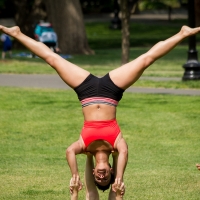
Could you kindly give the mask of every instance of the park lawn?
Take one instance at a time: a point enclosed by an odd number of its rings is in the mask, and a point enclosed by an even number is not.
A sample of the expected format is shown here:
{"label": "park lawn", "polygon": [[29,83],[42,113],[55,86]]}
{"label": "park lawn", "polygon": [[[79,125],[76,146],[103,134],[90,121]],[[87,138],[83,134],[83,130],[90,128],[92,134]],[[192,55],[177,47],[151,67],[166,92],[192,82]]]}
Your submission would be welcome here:
{"label": "park lawn", "polygon": [[[139,80],[132,86],[143,87],[166,88],[183,88],[200,89],[200,81],[181,81],[184,73],[183,64],[185,64],[187,60],[187,47],[183,45],[180,45],[170,52],[169,54],[158,60],[145,71],[142,77],[165,77],[172,78],[176,77],[180,79],[176,81],[172,80],[168,81]],[[97,49],[95,55],[88,56],[84,55],[77,55],[70,59],[69,61],[89,71],[95,75],[99,76],[103,76],[108,72],[120,66],[121,53],[121,49],[107,49],[105,50],[101,49]],[[39,58],[24,58],[18,59],[9,59],[4,61],[0,61],[0,73],[21,74],[56,74],[55,70],[54,70],[47,64]],[[148,47],[139,47],[130,49],[131,60],[135,59],[135,58],[148,50]]]}
{"label": "park lawn", "polygon": [[[29,89],[13,88],[1,87],[0,92],[0,178],[1,182],[0,187],[0,199],[11,200],[31,199],[37,200],[70,199],[69,196],[68,186],[71,175],[67,164],[65,160],[65,149],[73,142],[78,139],[83,121],[81,107],[75,93],[71,90]],[[200,193],[200,172],[196,169],[195,164],[200,162],[199,151],[200,153],[200,126],[199,119],[200,113],[198,96],[181,96],[154,94],[142,94],[124,93],[124,97],[119,104],[117,118],[125,139],[129,147],[129,159],[124,179],[126,186],[126,193],[124,199],[131,200],[142,200],[146,199],[161,200],[184,199],[188,200],[195,199],[199,199]],[[81,179],[83,180],[85,157],[84,155],[79,155],[78,160]],[[100,193],[101,199],[107,199],[108,191]],[[80,199],[84,199],[85,189],[80,192]]]}
{"label": "park lawn", "polygon": [[[131,21],[130,24],[130,46],[132,47],[151,46],[157,42],[165,39],[175,34],[180,30],[183,25],[187,25],[188,24],[187,20],[173,20],[170,22],[166,20],[148,20],[146,21]],[[85,25],[87,35],[89,44],[91,48],[96,49],[104,49],[117,48],[121,48],[121,30],[114,30],[109,28],[110,24],[110,22],[86,22]],[[197,35],[197,42],[199,42],[200,36],[200,35]],[[187,45],[187,40],[184,40],[183,43]]]}
{"label": "park lawn", "polygon": [[[101,76],[110,71],[116,68],[121,66],[121,49],[101,49],[96,51],[95,55],[76,55],[67,60],[87,70],[96,75]],[[142,76],[170,77],[182,77],[184,70],[182,66],[186,63],[187,59],[187,46],[178,46],[168,54],[158,60],[149,67]],[[18,58],[14,57],[13,59],[1,60],[0,63],[1,67],[0,68],[0,73],[25,74],[55,74],[56,72],[47,64],[43,60],[39,58]],[[150,49],[147,47],[136,47],[130,49],[130,61],[133,60],[142,54],[148,51]]]}

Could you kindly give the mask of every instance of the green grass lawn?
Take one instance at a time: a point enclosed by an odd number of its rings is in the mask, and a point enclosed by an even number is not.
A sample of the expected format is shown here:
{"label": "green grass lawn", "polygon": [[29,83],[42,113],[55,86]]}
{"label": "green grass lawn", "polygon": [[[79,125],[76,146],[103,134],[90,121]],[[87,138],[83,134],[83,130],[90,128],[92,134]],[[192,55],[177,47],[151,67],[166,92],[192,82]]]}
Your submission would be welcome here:
{"label": "green grass lawn", "polygon": [[[0,178],[1,182],[0,187],[0,200],[19,200],[26,199],[37,200],[70,199],[69,196],[68,186],[71,175],[65,157],[65,149],[74,141],[78,139],[83,121],[80,104],[75,93],[71,90],[60,90],[24,89],[1,87],[0,92]],[[124,199],[131,200],[145,200],[143,199],[164,200],[195,200],[199,199],[200,193],[200,172],[196,169],[195,164],[200,162],[200,127],[199,118],[200,114],[199,105],[199,97],[191,96],[182,96],[151,94],[139,94],[125,93],[123,98],[118,107],[118,112],[117,116],[119,124],[129,147],[129,159],[125,175],[126,193]],[[82,180],[84,171],[85,156],[81,154],[78,158],[79,168]],[[106,199],[108,192],[100,192],[102,199]],[[80,192],[80,199],[84,199],[85,189]]]}
{"label": "green grass lawn", "polygon": [[[200,81],[181,81],[184,73],[183,64],[185,64],[187,60],[187,46],[178,46],[168,54],[162,58],[158,60],[152,65],[144,72],[143,77],[177,77],[181,79],[178,81],[163,81],[141,80],[137,81],[133,86],[142,87],[168,88],[187,88],[200,89]],[[84,55],[77,55],[70,59],[69,61],[85,69],[98,76],[104,75],[108,72],[120,66],[121,53],[121,49],[97,49],[95,55],[88,56]],[[9,59],[4,61],[0,61],[0,73],[25,74],[56,74],[56,72],[48,65],[39,58],[28,58],[18,59]],[[138,47],[130,49],[131,60],[135,58],[148,50],[148,47]]]}
{"label": "green grass lawn", "polygon": [[[166,21],[153,21],[148,20],[147,22],[131,21],[130,24],[130,45],[131,47],[150,46],[161,40],[163,40],[177,33],[183,25],[187,25],[188,24],[187,20],[174,20],[170,22]],[[86,23],[86,30],[89,44],[91,48],[98,49],[117,48],[121,48],[121,30],[113,30],[109,28],[110,24],[110,22],[89,22],[91,23]],[[185,43],[183,44],[187,44],[187,40],[183,42]],[[200,36],[197,36],[199,40]]]}
{"label": "green grass lawn", "polygon": [[[103,75],[107,72],[121,66],[121,49],[101,49],[97,50],[95,55],[75,55],[71,58],[67,60],[87,70],[96,75]],[[184,70],[182,66],[186,63],[187,59],[187,53],[188,49],[187,46],[178,46],[169,53],[163,57],[158,60],[146,70],[143,76],[169,77],[182,77]],[[0,73],[33,74],[51,74],[56,73],[52,68],[39,58],[16,58],[11,59],[3,60],[0,61]],[[150,49],[147,47],[136,47],[130,49],[130,61],[136,58],[140,55],[148,51]]]}

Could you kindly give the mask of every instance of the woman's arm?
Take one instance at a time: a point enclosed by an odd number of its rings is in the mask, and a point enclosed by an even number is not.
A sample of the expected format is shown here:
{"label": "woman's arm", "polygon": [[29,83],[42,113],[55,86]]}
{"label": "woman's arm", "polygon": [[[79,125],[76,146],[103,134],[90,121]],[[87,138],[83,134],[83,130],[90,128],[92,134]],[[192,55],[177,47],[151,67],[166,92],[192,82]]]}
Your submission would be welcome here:
{"label": "woman's arm", "polygon": [[[112,186],[111,190],[110,188],[109,196],[109,200],[122,200],[123,198],[123,196],[125,192],[124,183],[119,180],[119,183],[117,183],[121,186],[118,190],[118,187],[117,189],[115,184],[117,181],[116,179],[114,184],[115,186],[114,191]],[[112,152],[113,162],[113,166],[112,164],[113,171],[116,176],[117,173],[117,166],[119,153],[117,152]]]}
{"label": "woman's arm", "polygon": [[80,141],[79,140],[75,142],[68,147],[66,151],[66,158],[68,162],[72,175],[72,177],[75,173],[75,175],[79,175],[78,172],[78,168],[76,159],[76,155],[79,154],[83,153],[83,149]]}
{"label": "woman's arm", "polygon": [[[79,180],[78,183],[78,190],[81,190],[82,188],[82,184],[79,177],[78,168],[76,157],[77,154],[79,154],[83,153],[83,150],[80,140],[79,140],[75,142],[67,148],[66,153],[66,158],[71,171],[72,177],[75,179],[73,180],[77,180],[77,176]],[[70,192],[73,193],[73,192],[70,186]]]}
{"label": "woman's arm", "polygon": [[93,170],[94,168],[93,155],[89,153],[87,153],[87,156],[85,170],[85,179],[86,195],[86,200],[90,200],[92,199],[99,200],[99,196],[96,186],[94,182]]}
{"label": "woman's arm", "polygon": [[110,193],[111,199],[114,199],[119,200],[123,199],[123,196],[125,192],[125,188],[123,180],[123,177],[126,166],[128,159],[128,147],[124,139],[125,138],[121,138],[117,145],[118,155],[114,154],[113,155],[113,168],[116,175],[115,177],[115,181],[113,185],[112,184],[112,189],[115,193],[114,195],[111,191]]}
{"label": "woman's arm", "polygon": [[124,139],[125,138],[121,138],[117,145],[117,149],[119,153],[117,161],[117,167],[116,171],[117,171],[116,176],[117,180],[119,177],[123,182],[123,177],[126,166],[128,159],[128,148],[127,144]]}

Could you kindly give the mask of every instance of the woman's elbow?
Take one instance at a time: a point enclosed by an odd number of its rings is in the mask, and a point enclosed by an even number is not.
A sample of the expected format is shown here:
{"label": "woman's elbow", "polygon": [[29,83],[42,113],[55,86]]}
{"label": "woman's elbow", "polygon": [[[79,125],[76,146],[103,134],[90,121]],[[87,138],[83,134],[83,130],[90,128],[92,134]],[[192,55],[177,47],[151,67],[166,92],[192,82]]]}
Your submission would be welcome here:
{"label": "woman's elbow", "polygon": [[70,147],[69,146],[66,150],[66,158],[67,158],[74,152],[72,148]]}
{"label": "woman's elbow", "polygon": [[129,149],[125,148],[121,150],[120,153],[122,155],[125,157],[128,157],[128,150]]}

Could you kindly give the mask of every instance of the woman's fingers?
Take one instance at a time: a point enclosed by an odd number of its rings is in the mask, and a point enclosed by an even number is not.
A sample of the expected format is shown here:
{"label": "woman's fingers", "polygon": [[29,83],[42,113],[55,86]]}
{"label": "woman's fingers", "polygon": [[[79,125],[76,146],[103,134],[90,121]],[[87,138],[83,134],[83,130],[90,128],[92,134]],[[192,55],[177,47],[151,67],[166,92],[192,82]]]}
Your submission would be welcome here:
{"label": "woman's fingers", "polygon": [[83,185],[80,180],[80,177],[77,175],[73,175],[73,176],[70,180],[70,193],[73,194],[74,190],[76,192],[82,189]]}
{"label": "woman's fingers", "polygon": [[123,196],[125,192],[125,187],[124,182],[122,182],[121,178],[117,178],[116,177],[115,182],[112,186],[112,190],[115,192],[116,192],[117,195]]}

